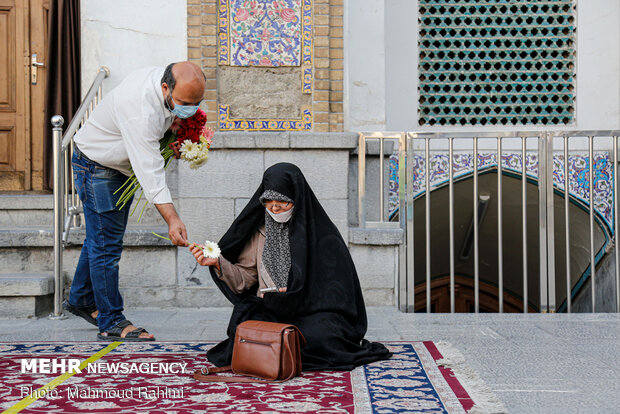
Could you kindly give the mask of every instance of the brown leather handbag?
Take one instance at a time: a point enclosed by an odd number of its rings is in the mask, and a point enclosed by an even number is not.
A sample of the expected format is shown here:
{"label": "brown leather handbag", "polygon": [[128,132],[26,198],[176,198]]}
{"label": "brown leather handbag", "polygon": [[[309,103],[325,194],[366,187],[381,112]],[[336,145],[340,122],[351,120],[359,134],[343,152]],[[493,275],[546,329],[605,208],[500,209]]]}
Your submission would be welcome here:
{"label": "brown leather handbag", "polygon": [[[305,339],[297,327],[293,325],[250,320],[238,325],[233,346],[232,365],[219,368],[214,367],[201,369],[194,372],[194,378],[201,381],[216,382],[283,382],[300,375],[302,370],[301,355],[301,349],[305,344]],[[244,375],[246,377],[236,377],[209,375],[230,370],[236,374]]]}

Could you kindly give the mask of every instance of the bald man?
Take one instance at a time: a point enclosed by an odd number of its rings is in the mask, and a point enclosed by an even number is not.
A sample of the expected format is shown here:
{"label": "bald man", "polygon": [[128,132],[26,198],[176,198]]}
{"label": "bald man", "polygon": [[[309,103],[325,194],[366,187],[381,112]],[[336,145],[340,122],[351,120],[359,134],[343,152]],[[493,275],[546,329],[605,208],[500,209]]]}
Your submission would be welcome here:
{"label": "bald man", "polygon": [[175,118],[189,118],[196,112],[203,98],[205,86],[205,76],[197,65],[190,62],[178,62],[163,68],[150,67],[134,71],[105,96],[76,135],[72,163],[76,188],[84,207],[86,236],[72,283],[69,298],[63,304],[64,309],[99,327],[98,341],[151,341],[156,339],[144,329],[135,327],[123,314],[123,299],[120,293],[118,265],[123,247],[122,242],[126,227],[131,203],[121,210],[115,206],[122,192],[116,192],[133,172],[136,176],[147,200],[154,204],[168,225],[169,236],[174,245],[187,246],[186,227],[176,212],[165,178],[164,161],[160,153],[160,140]]}

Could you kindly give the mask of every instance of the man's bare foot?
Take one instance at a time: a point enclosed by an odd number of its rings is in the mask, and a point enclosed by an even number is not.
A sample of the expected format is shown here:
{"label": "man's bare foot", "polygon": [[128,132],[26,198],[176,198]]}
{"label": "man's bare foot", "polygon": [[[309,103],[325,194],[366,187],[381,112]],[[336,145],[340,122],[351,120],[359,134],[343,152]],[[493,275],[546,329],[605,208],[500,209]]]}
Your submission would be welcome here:
{"label": "man's bare foot", "polygon": [[[138,329],[133,325],[128,325],[122,331],[120,336],[123,338],[130,332],[136,329]],[[139,338],[153,338],[154,336],[155,335],[148,333],[144,332],[139,335]]]}

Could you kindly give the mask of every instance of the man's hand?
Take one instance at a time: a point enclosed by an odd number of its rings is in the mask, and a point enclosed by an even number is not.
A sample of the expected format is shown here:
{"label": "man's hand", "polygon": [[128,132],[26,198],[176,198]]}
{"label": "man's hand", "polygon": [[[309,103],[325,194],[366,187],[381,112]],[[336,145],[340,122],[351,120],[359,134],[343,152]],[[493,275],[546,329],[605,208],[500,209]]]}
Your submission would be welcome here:
{"label": "man's hand", "polygon": [[215,266],[220,271],[219,259],[208,258],[204,256],[203,251],[203,246],[196,244],[192,244],[188,247],[198,263],[203,266]]}
{"label": "man's hand", "polygon": [[168,223],[169,225],[169,237],[173,244],[179,246],[188,246],[187,237],[187,233],[186,228],[183,222],[179,219],[173,221]]}
{"label": "man's hand", "polygon": [[186,228],[177,213],[172,203],[165,204],[154,204],[168,225],[169,237],[173,244],[179,246],[188,246]]}

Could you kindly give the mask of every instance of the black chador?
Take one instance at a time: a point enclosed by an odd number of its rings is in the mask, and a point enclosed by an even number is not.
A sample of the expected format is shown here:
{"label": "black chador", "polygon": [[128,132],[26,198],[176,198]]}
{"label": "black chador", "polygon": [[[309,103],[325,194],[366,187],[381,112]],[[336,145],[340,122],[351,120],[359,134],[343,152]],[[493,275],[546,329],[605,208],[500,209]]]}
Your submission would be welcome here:
{"label": "black chador", "polygon": [[258,320],[293,324],[297,326],[305,337],[307,344],[302,350],[303,370],[351,370],[356,366],[388,358],[391,354],[382,344],[370,342],[364,339],[367,328],[367,318],[363,297],[355,267],[345,242],[334,224],[323,209],[299,168],[290,163],[279,163],[269,168],[264,174],[262,182],[250,201],[219,242],[223,257],[236,264],[243,248],[250,239],[265,223],[265,208],[259,199],[268,189],[294,200],[294,211],[287,225],[288,229],[290,252],[290,268],[286,282],[287,292],[265,293],[264,298],[256,297],[257,285],[237,295],[217,276],[213,266],[210,270],[215,283],[234,306],[227,332],[228,338],[207,352],[207,358],[217,366],[231,364],[233,341],[237,325],[246,320]]}

